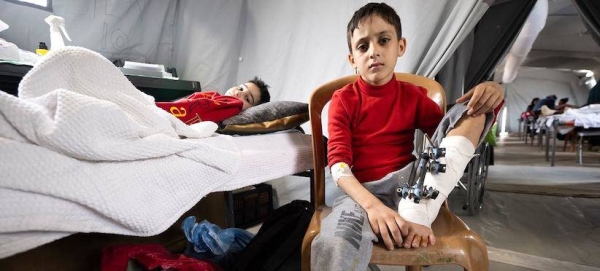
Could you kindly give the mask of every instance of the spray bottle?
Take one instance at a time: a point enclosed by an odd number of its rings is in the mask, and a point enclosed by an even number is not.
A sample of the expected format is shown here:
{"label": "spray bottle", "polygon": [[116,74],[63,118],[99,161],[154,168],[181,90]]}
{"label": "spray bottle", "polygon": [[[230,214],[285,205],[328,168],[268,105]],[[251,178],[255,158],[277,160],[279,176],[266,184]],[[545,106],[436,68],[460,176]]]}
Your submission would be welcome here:
{"label": "spray bottle", "polygon": [[0,32],[1,32],[9,28],[9,25],[8,25],[1,20],[0,21]]}
{"label": "spray bottle", "polygon": [[59,49],[65,46],[62,36],[60,32],[62,31],[67,40],[71,41],[71,40],[65,28],[65,22],[64,18],[58,16],[50,15],[45,20],[50,26],[50,42],[51,40],[50,49],[51,51]]}

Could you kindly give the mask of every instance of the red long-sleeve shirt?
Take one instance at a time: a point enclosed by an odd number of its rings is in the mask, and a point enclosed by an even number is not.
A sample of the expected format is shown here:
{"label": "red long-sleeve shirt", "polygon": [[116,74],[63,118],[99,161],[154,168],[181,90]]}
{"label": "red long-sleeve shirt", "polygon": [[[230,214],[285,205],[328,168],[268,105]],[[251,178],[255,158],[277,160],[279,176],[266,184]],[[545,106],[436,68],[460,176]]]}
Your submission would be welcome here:
{"label": "red long-sleeve shirt", "polygon": [[189,125],[202,121],[212,121],[218,123],[241,112],[243,104],[243,102],[237,98],[232,96],[225,96],[211,90],[210,92],[197,92],[187,97],[171,102],[156,102],[156,105],[170,113],[185,123]]}
{"label": "red long-sleeve shirt", "polygon": [[443,114],[436,103],[427,97],[427,91],[423,88],[404,82],[393,80],[383,86],[370,86],[359,77],[354,83],[350,84],[335,92],[330,103],[328,118],[329,123],[328,160],[330,166],[339,162],[344,162],[351,166],[354,176],[361,182],[379,180],[387,174],[400,169],[415,159],[412,154],[414,147],[414,133],[417,128],[432,136],[442,118]]}

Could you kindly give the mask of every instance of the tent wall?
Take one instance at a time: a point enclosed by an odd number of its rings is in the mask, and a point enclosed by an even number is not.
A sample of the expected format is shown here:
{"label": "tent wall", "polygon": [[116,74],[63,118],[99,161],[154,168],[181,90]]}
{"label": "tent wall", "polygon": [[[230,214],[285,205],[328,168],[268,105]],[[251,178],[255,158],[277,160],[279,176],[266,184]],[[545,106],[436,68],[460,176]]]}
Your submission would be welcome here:
{"label": "tent wall", "polygon": [[243,26],[245,22],[245,1],[178,0],[180,4],[176,30],[173,66],[177,68],[179,75],[182,79],[197,81],[201,82],[203,90],[216,90],[225,92],[227,88],[235,84],[238,64],[238,55],[241,49],[244,37]]}
{"label": "tent wall", "polygon": [[[46,42],[49,46],[49,26],[43,21],[47,16],[51,14],[50,12],[30,7],[15,4],[0,0],[0,20],[1,20],[9,25],[9,29],[0,32],[0,37],[15,44],[23,50],[34,51],[37,47],[39,42]],[[22,18],[27,18],[26,20]]]}
{"label": "tent wall", "polygon": [[353,71],[347,61],[348,48],[346,44],[346,24],[353,11],[364,3],[355,1],[352,5],[351,1],[284,1],[252,0],[248,8],[244,31],[246,35],[241,49],[237,81],[243,81],[256,75],[262,77],[272,88],[272,100],[286,100],[307,101],[311,90],[320,84],[340,76],[352,74]]}
{"label": "tent wall", "polygon": [[[177,1],[111,1],[105,0],[87,1],[53,0],[53,14],[64,17],[66,21],[66,28],[73,42],[65,41],[66,45],[75,45],[85,47],[98,52],[111,60],[119,58],[136,61],[171,65],[172,59],[174,32],[174,21],[176,13]],[[12,42],[24,50],[35,51],[39,42],[44,42],[51,47],[49,33],[49,27],[43,20],[52,13],[4,1],[0,1],[0,19],[10,25],[9,29],[0,33],[0,37]]]}
{"label": "tent wall", "polygon": [[444,87],[448,104],[452,104],[453,103],[466,92],[465,88],[465,76],[466,72],[469,67],[470,60],[474,49],[474,31],[472,31],[465,39],[461,45],[457,49],[452,56],[445,64],[436,76],[435,79]]}
{"label": "tent wall", "polygon": [[577,9],[581,17],[585,27],[591,35],[595,42],[600,46],[600,2],[591,0],[573,0],[573,3]]}
{"label": "tent wall", "polygon": [[569,104],[578,105],[586,104],[588,92],[590,87],[580,83],[579,77],[575,74],[570,72],[555,70],[535,68],[521,68],[516,79],[511,83],[504,85],[505,89],[505,105],[508,109],[506,126],[507,132],[518,132],[518,119],[520,115],[526,108],[534,97],[538,97],[542,98],[554,94],[559,98],[569,97]]}
{"label": "tent wall", "polygon": [[[237,72],[237,56],[241,48],[244,36],[241,26],[245,20],[244,1],[204,1],[182,0],[156,1],[122,1],[100,0],[93,1],[53,0],[53,14],[64,17],[66,21],[66,28],[73,41],[65,44],[85,47],[102,54],[111,60],[119,59],[162,64],[168,67],[177,67],[178,75],[183,79],[200,81],[204,89],[222,89],[234,82]],[[50,47],[48,26],[43,19],[52,13],[34,8],[19,5],[0,0],[0,19],[9,24],[11,28],[0,33],[0,37],[17,44],[20,48],[34,52],[40,41],[46,42]]]}

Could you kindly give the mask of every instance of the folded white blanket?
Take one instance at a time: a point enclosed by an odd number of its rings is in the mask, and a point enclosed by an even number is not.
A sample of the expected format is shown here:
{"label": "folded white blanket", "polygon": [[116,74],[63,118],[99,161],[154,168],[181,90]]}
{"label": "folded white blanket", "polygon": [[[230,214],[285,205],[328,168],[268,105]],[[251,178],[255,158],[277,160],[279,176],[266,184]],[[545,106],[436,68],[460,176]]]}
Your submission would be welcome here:
{"label": "folded white blanket", "polygon": [[216,124],[207,122],[191,128],[156,106],[153,98],[138,91],[112,63],[97,53],[81,48],[67,47],[49,54],[26,75],[20,85],[18,98],[0,92],[0,212],[0,259],[75,232],[100,232],[144,236],[155,235],[165,230],[182,214],[208,193],[223,185],[239,168],[240,150],[226,138],[217,145],[203,141],[202,137],[215,137]]}

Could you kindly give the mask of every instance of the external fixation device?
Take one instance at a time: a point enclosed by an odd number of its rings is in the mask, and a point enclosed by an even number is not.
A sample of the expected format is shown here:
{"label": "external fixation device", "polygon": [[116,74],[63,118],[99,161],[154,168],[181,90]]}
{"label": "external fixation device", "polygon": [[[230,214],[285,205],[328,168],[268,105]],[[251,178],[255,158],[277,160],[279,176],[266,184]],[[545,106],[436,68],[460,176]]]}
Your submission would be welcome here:
{"label": "external fixation device", "polygon": [[397,189],[397,193],[404,199],[410,199],[417,203],[418,203],[423,199],[436,199],[439,193],[439,192],[436,188],[424,186],[424,180],[427,172],[431,172],[433,174],[437,174],[440,172],[444,173],[446,170],[446,164],[440,163],[439,159],[445,157],[446,149],[444,148],[435,147],[428,136],[426,134],[425,136],[429,142],[429,146],[424,149],[419,158],[416,174],[413,169],[410,180],[417,178],[416,184],[412,186],[408,183],[404,183],[401,187]]}

